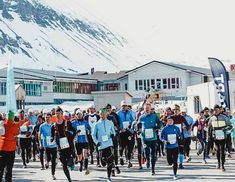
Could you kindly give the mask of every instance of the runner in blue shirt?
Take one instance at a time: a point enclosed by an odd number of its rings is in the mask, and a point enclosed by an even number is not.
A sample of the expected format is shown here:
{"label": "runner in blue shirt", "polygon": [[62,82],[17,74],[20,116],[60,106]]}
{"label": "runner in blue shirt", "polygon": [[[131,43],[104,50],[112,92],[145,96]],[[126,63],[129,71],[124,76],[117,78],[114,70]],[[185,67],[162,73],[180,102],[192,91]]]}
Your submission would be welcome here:
{"label": "runner in blue shirt", "polygon": [[111,174],[113,166],[114,166],[113,161],[113,152],[112,154],[113,148],[113,139],[115,136],[115,131],[113,122],[108,120],[107,117],[107,113],[108,115],[106,108],[104,108],[100,110],[100,119],[96,124],[94,127],[94,129],[92,135],[94,142],[98,147],[98,149],[100,153],[101,159],[101,163],[103,166],[107,165],[107,171],[108,177],[107,182],[111,182]]}
{"label": "runner in blue shirt", "polygon": [[162,123],[159,119],[156,113],[152,113],[151,110],[151,104],[148,102],[146,102],[144,106],[144,113],[139,119],[139,123],[141,123],[142,127],[141,134],[142,132],[142,138],[141,136],[143,143],[145,156],[147,161],[147,168],[151,167],[150,166],[150,150],[151,152],[151,163],[152,175],[155,175],[155,171],[156,155],[157,134],[157,129],[160,129],[162,125]]}
{"label": "runner in blue shirt", "polygon": [[167,119],[167,124],[163,129],[161,133],[161,140],[165,142],[166,144],[167,160],[169,165],[173,165],[173,172],[174,174],[173,179],[176,180],[177,178],[177,171],[178,165],[177,163],[179,147],[178,141],[183,139],[182,138],[181,133],[179,128],[178,127],[174,125],[174,121],[171,115]]}
{"label": "runner in blue shirt", "polygon": [[56,160],[57,156],[57,146],[55,140],[52,143],[51,138],[51,129],[53,125],[51,121],[51,116],[53,116],[49,113],[47,113],[46,118],[46,122],[41,125],[40,124],[39,130],[39,134],[38,134],[40,149],[44,151],[45,150],[46,150],[47,162],[46,167],[50,166],[49,165],[50,160],[51,162],[51,167],[52,179],[54,180],[56,179],[55,176]]}
{"label": "runner in blue shirt", "polygon": [[91,133],[91,129],[88,123],[88,122],[83,119],[83,113],[80,109],[76,111],[77,119],[72,122],[72,125],[76,132],[76,136],[75,138],[76,142],[75,146],[76,146],[78,162],[80,162],[80,170],[82,173],[83,166],[83,162],[84,160],[85,171],[86,169],[85,175],[87,175],[89,174],[88,165],[88,134]]}

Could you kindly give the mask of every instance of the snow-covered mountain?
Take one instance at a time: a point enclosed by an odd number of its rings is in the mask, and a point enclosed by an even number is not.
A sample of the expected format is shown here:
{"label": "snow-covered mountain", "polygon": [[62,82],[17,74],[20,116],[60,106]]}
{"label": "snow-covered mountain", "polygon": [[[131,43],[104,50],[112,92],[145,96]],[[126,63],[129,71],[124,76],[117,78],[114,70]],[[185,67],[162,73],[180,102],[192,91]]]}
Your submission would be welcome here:
{"label": "snow-covered mountain", "polygon": [[[137,64],[134,59],[130,59],[130,50],[126,39],[114,31],[105,26],[103,22],[96,17],[90,14],[74,0],[0,0],[0,58],[1,66],[6,65],[8,59],[12,59],[15,67],[41,68],[48,69],[61,69],[65,71],[69,71],[84,72],[88,71],[93,67],[99,70],[104,70],[115,71],[122,69],[132,68]],[[132,60],[127,63],[129,67],[125,67],[128,59]]]}

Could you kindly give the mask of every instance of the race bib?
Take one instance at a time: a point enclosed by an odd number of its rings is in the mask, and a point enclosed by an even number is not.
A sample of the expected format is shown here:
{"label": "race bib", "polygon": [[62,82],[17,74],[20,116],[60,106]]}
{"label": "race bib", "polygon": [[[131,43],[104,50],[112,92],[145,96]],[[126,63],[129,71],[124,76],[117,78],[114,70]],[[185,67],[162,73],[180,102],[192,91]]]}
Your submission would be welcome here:
{"label": "race bib", "polygon": [[215,137],[217,140],[221,140],[225,139],[225,135],[223,131],[224,130],[215,130]]}
{"label": "race bib", "polygon": [[67,137],[62,137],[64,138],[60,138],[59,142],[60,144],[60,148],[63,149],[69,148],[69,145]]}
{"label": "race bib", "polygon": [[102,141],[104,142],[108,141],[108,137],[109,136],[105,135],[103,136],[102,137]]}
{"label": "race bib", "polygon": [[55,142],[53,142],[55,141],[51,142],[51,137],[50,136],[46,136],[46,142],[48,146],[54,145]]}
{"label": "race bib", "polygon": [[168,134],[167,137],[169,143],[171,144],[175,144],[176,142],[176,134]]}
{"label": "race bib", "polygon": [[85,125],[79,125],[78,127],[77,125],[77,130],[79,130],[81,131],[77,134],[79,135],[82,136],[80,135],[85,135],[86,134],[85,130],[86,132],[85,127]]}
{"label": "race bib", "polygon": [[182,131],[182,125],[180,124],[175,124],[175,127],[176,125],[179,129],[181,133]]}
{"label": "race bib", "polygon": [[148,139],[153,138],[154,137],[153,130],[154,129],[145,129],[145,138]]}
{"label": "race bib", "polygon": [[129,122],[128,121],[124,121],[123,124],[123,129],[127,129],[129,126]]}
{"label": "race bib", "polygon": [[21,132],[27,132],[27,126],[21,126],[20,129]]}

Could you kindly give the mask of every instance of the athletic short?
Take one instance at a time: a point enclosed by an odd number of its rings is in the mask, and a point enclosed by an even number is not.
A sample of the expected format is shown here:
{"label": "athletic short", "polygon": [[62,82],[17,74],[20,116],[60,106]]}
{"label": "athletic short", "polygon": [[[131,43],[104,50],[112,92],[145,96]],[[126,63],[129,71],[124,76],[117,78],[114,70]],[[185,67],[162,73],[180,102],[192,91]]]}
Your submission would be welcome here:
{"label": "athletic short", "polygon": [[83,150],[84,149],[88,149],[88,143],[76,143],[76,147],[77,155],[81,155]]}

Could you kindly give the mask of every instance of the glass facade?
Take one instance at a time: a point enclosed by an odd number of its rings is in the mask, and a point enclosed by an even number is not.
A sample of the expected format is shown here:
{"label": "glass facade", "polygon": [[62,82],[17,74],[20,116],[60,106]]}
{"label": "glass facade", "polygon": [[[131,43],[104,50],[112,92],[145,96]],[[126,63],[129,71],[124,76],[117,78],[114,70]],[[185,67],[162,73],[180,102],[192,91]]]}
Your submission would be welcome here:
{"label": "glass facade", "polygon": [[42,83],[23,83],[23,87],[26,93],[26,96],[42,96]]}
{"label": "glass facade", "polygon": [[54,81],[53,84],[53,92],[58,93],[72,93],[85,94],[89,94],[93,91],[96,91],[96,84],[83,83],[67,82],[58,82]]}

